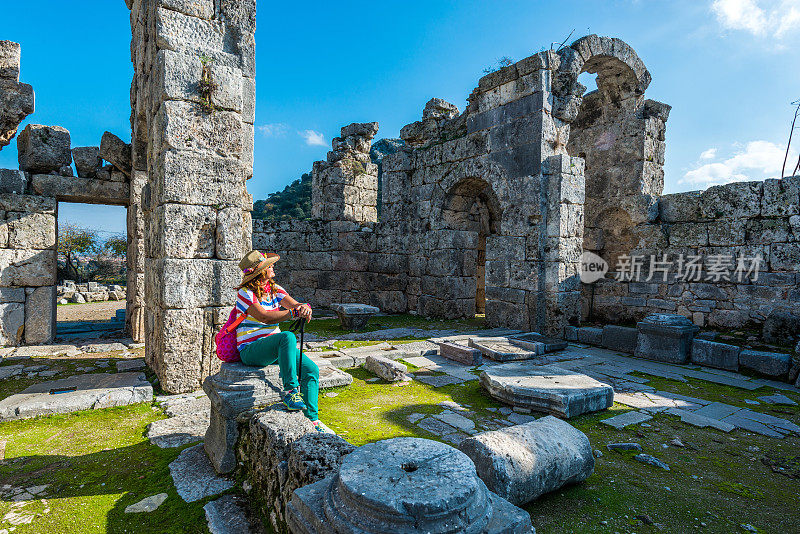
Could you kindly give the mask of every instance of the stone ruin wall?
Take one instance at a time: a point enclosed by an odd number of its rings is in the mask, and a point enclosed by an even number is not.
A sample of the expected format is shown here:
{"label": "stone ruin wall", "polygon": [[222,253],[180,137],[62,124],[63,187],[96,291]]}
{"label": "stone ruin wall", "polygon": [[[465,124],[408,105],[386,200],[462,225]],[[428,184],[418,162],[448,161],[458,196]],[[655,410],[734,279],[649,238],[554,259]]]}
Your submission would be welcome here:
{"label": "stone ruin wall", "polygon": [[[347,134],[368,125],[351,125],[342,129],[326,162],[315,162],[312,189],[313,219],[298,221],[254,221],[253,247],[282,253],[278,276],[298,298],[320,305],[343,301],[369,303],[389,312],[415,312],[426,316],[463,317],[482,311],[476,294],[484,296],[488,324],[560,333],[563,326],[588,320],[590,302],[593,320],[630,321],[654,312],[672,311],[709,326],[724,327],[762,321],[772,308],[797,308],[797,187],[795,178],[712,187],[704,193],[694,192],[663,196],[665,132],[671,106],[643,97],[652,77],[637,54],[621,40],[590,35],[557,52],[543,52],[481,78],[464,112],[437,98],[427,103],[422,119],[401,129],[406,148],[383,158],[381,218],[375,223],[377,178],[374,172],[354,173],[347,157],[364,162],[374,131],[347,142]],[[651,283],[600,281],[593,290],[578,280],[579,258],[584,249],[602,255],[614,270],[618,257],[625,254],[712,254],[762,251],[770,273],[759,284]],[[582,72],[596,73],[598,89],[587,94],[577,78]]]}
{"label": "stone ruin wall", "polygon": [[[132,161],[135,184],[140,189],[141,211],[129,214],[140,230],[134,268],[146,287],[143,325],[147,364],[158,373],[162,388],[171,392],[194,391],[204,378],[218,371],[219,364],[212,347],[213,336],[226,320],[235,298],[235,289],[242,277],[237,263],[251,245],[251,220],[252,200],[244,184],[252,175],[253,140],[255,107],[255,0],[206,0],[187,2],[172,0],[131,0],[131,54],[135,72],[131,88]],[[214,86],[204,97],[200,81],[210,79]]]}
{"label": "stone ruin wall", "polygon": [[[731,255],[735,266],[736,258],[760,255],[764,261],[756,280],[743,279],[741,283],[733,276],[730,281],[684,281],[671,274],[665,282],[658,273],[648,282],[643,276],[640,282],[601,281],[594,289],[592,316],[598,320],[616,322],[639,320],[649,313],[667,312],[688,316],[698,325],[724,329],[759,326],[773,310],[800,313],[800,211],[800,175],[781,179],[735,183],[711,187],[704,191],[694,191],[661,196],[650,220],[642,221],[627,229],[631,242],[625,253],[642,255],[649,260],[650,256],[674,258],[678,255]],[[592,296],[590,287],[584,287],[584,317],[588,317]]]}
{"label": "stone ruin wall", "polygon": [[[56,286],[57,202],[64,201],[127,205],[129,201],[129,188],[126,175],[112,163],[102,168],[101,147],[71,147],[69,131],[61,127],[30,124],[16,137],[19,169],[0,169],[0,345],[42,344],[51,342],[55,336]],[[31,85],[19,83],[21,52],[19,44],[0,40],[0,149],[10,143],[20,122],[34,110],[34,94]],[[126,145],[110,133],[105,139],[106,157],[119,165],[119,148]],[[72,176],[73,155],[79,176]]]}

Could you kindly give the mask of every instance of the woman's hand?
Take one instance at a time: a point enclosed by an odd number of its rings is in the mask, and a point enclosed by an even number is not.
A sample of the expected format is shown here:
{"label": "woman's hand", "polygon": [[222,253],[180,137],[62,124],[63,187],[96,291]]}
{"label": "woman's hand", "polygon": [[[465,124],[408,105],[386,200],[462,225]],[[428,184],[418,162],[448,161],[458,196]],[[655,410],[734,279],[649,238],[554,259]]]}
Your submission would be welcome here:
{"label": "woman's hand", "polygon": [[312,308],[306,303],[298,305],[297,310],[300,317],[310,321],[312,317]]}

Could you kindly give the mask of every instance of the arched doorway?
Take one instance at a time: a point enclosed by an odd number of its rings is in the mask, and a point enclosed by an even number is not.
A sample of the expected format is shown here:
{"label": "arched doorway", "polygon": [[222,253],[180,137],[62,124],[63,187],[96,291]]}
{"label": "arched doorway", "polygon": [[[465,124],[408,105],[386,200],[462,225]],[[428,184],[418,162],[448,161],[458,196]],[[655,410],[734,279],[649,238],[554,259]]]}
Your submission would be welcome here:
{"label": "arched doorway", "polygon": [[461,296],[464,301],[472,299],[474,306],[468,306],[464,315],[484,314],[486,305],[486,244],[487,236],[499,233],[500,213],[499,203],[491,185],[481,178],[469,177],[461,180],[451,187],[444,200],[442,212],[443,230],[452,232],[455,236],[461,234],[461,248],[456,255],[460,257],[462,268],[460,280],[455,282],[462,287]]}

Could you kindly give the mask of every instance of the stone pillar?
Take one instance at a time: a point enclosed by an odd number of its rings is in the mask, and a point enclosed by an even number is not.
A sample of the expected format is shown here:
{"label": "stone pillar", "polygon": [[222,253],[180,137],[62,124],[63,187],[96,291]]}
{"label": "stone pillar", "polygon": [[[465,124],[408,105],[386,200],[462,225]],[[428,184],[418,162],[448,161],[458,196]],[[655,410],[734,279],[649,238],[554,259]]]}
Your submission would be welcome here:
{"label": "stone pillar", "polygon": [[145,339],[145,298],[144,275],[145,258],[144,235],[144,216],[141,202],[142,190],[147,181],[147,171],[134,169],[131,174],[130,187],[130,196],[131,200],[127,212],[127,237],[128,241],[127,260],[126,326],[126,330],[134,341],[142,343]]}
{"label": "stone pillar", "polygon": [[543,224],[545,235],[540,241],[540,265],[537,290],[534,300],[529,302],[531,327],[542,333],[561,337],[565,326],[578,323],[581,309],[580,262],[583,238],[584,168],[582,159],[560,154],[546,158],[542,166]]}
{"label": "stone pillar", "polygon": [[312,174],[312,217],[329,221],[346,220],[360,223],[377,222],[378,168],[370,159],[371,140],[378,131],[378,123],[353,123],[341,129],[341,136],[332,140],[332,151],[328,152],[327,161],[318,161],[314,163]]}
{"label": "stone pillar", "polygon": [[158,375],[164,390],[174,393],[196,390],[204,377],[215,373],[219,366],[213,354],[213,337],[235,299],[235,288],[242,278],[237,262],[249,248],[251,201],[244,183],[252,174],[255,55],[255,1],[205,0],[188,3],[167,2],[162,0],[135,0],[131,1],[132,55],[135,72],[132,89],[133,168],[146,168],[147,182],[141,193],[144,228],[144,259],[146,360]]}
{"label": "stone pillar", "polygon": [[34,94],[32,86],[19,82],[21,48],[19,44],[11,41],[0,40],[0,150],[7,145],[16,134],[19,123],[28,115],[34,112]]}

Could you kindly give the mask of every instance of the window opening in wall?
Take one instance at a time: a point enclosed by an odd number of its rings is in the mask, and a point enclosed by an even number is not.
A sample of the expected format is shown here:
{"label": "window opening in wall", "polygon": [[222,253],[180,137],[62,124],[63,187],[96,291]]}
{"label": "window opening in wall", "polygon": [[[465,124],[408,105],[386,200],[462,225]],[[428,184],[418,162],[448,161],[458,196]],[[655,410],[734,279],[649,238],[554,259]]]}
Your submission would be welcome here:
{"label": "window opening in wall", "polygon": [[56,335],[63,338],[97,337],[105,334],[116,335],[124,330],[127,288],[127,253],[126,208],[118,206],[95,205],[60,202],[58,206],[57,243],[57,289],[56,293],[57,317]]}

